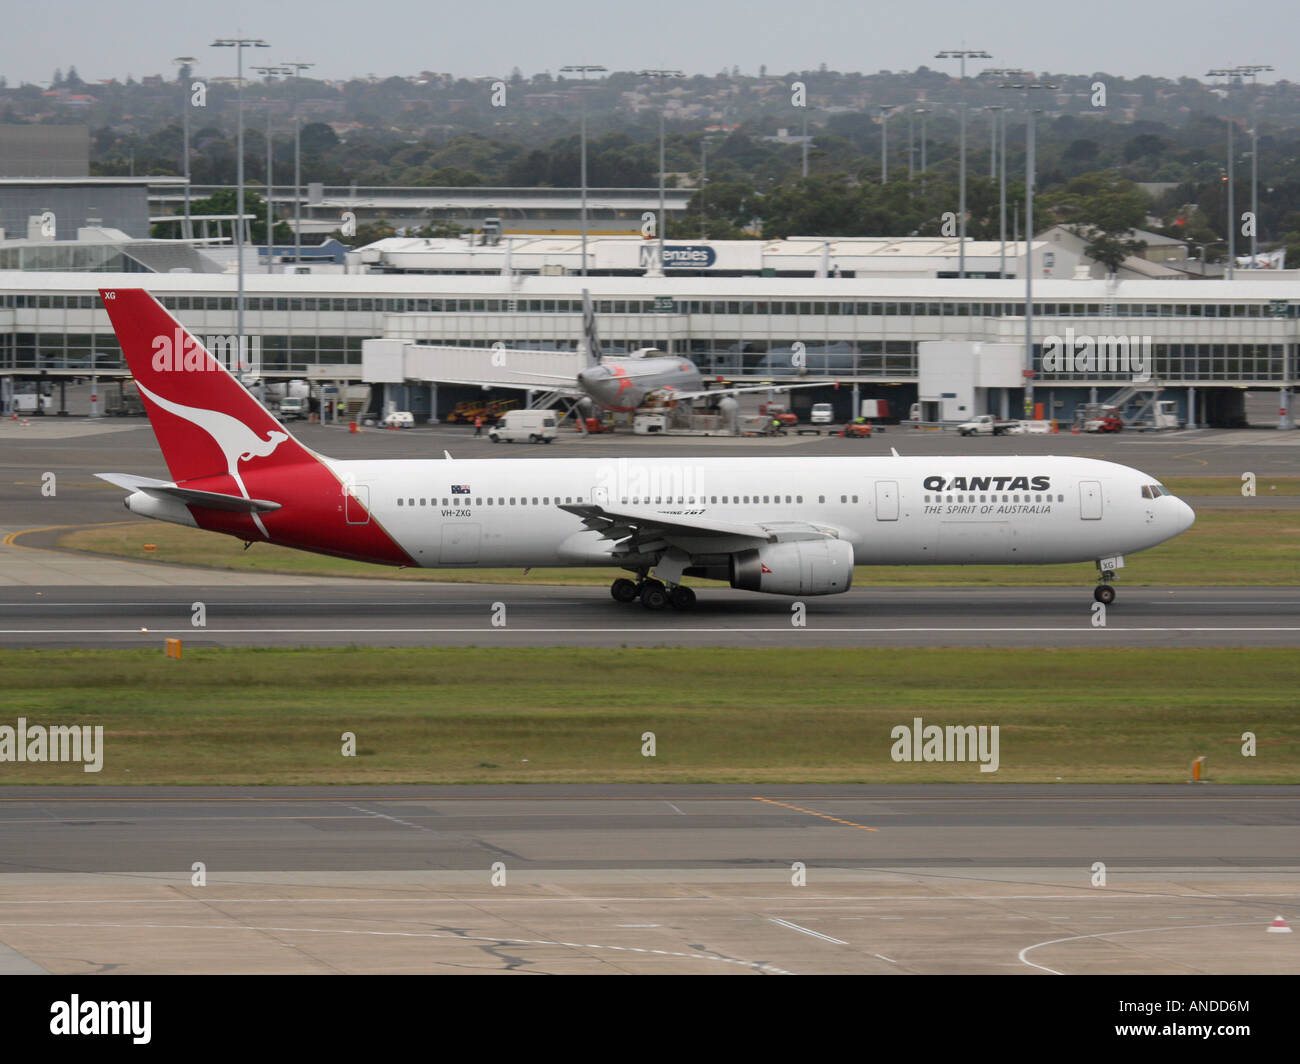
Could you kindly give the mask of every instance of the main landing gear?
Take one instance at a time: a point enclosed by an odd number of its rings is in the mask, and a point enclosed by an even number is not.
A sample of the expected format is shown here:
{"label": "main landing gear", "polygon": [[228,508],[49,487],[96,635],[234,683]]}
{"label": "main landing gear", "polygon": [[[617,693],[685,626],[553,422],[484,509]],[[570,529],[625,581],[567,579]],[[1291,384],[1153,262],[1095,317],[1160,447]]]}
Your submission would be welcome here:
{"label": "main landing gear", "polygon": [[610,587],[611,596],[618,602],[629,603],[639,598],[643,606],[652,610],[661,610],[669,606],[679,610],[688,610],[694,606],[696,599],[695,593],[688,587],[681,585],[667,585],[659,580],[649,579],[643,575],[636,581],[625,578],[617,578]]}

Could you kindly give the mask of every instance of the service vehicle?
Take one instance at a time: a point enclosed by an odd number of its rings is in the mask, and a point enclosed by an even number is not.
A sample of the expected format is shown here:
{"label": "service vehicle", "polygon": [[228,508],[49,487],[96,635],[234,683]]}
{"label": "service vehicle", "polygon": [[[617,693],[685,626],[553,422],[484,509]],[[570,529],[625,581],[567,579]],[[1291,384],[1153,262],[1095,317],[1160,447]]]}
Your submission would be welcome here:
{"label": "service vehicle", "polygon": [[309,402],[307,398],[299,396],[286,396],[280,400],[277,408],[280,420],[284,421],[289,420],[304,419],[308,417],[309,411]]}
{"label": "service vehicle", "polygon": [[1010,432],[1019,423],[1011,420],[1002,420],[986,414],[977,417],[961,424],[956,428],[961,436],[977,435],[990,435],[997,436]]}
{"label": "service vehicle", "polygon": [[546,409],[508,410],[499,422],[491,427],[488,434],[492,442],[507,442],[526,441],[532,443],[551,443],[557,436],[557,417],[554,410]]}

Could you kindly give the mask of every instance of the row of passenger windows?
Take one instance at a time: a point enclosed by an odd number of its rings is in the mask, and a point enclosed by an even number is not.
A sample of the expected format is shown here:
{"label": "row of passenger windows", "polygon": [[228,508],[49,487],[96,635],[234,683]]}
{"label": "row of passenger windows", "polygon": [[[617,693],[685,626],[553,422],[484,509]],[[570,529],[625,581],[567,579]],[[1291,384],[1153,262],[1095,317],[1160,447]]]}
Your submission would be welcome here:
{"label": "row of passenger windows", "polygon": [[[921,302],[676,300],[675,311],[693,314],[729,315],[959,317],[996,317],[1024,315],[1024,303]],[[424,298],[331,298],[247,296],[244,304],[249,312],[490,313],[582,313],[581,303],[577,300]],[[1300,316],[1300,304],[1262,301],[1235,304],[1163,303],[1035,303],[1034,314],[1041,317],[1256,318]],[[97,295],[0,294],[0,308],[101,309]],[[235,299],[225,296],[196,296],[162,295],[163,304],[171,311],[229,311],[235,309]],[[651,300],[599,300],[594,311],[599,314],[650,314],[657,309]]]}
{"label": "row of passenger windows", "polygon": [[[744,496],[638,497],[623,498],[619,500],[621,505],[685,504],[690,505],[716,504],[733,505],[778,504],[782,502],[801,504],[805,501],[803,495],[742,495]],[[552,497],[496,497],[457,497],[441,498],[441,506],[446,507],[465,505],[483,506],[552,505]],[[430,505],[439,506],[439,498],[397,498],[397,506],[417,507]],[[582,499],[556,496],[554,500],[555,505],[581,503]],[[840,504],[857,504],[860,500],[858,495],[841,495]],[[826,504],[826,496],[822,495],[817,497],[820,504]]]}
{"label": "row of passenger windows", "polygon": [[[1032,495],[1002,495],[999,501],[998,495],[957,495],[933,495],[933,503],[999,503],[1031,503],[1050,503],[1054,500],[1051,495]],[[1055,502],[1064,503],[1064,495],[1056,495]],[[932,498],[929,494],[923,497],[926,504],[931,503]]]}
{"label": "row of passenger windows", "polygon": [[[475,497],[457,496],[450,498],[441,498],[441,506],[446,507],[469,505],[482,506],[497,505],[501,506],[530,505],[530,498],[500,497],[496,499],[489,497]],[[397,506],[414,506],[439,505],[439,498],[430,499],[422,498],[397,498]],[[551,505],[551,497],[531,497],[531,505]],[[571,497],[557,497],[553,500],[556,505],[582,502]]]}

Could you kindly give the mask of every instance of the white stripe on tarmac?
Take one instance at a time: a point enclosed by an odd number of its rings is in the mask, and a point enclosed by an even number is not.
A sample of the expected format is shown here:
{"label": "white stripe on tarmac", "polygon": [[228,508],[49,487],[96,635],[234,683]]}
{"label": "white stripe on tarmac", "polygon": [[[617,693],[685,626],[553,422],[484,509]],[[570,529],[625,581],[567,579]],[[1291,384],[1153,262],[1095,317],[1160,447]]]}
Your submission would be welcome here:
{"label": "white stripe on tarmac", "polygon": [[[0,629],[0,635],[139,635],[200,639],[205,635],[293,634],[383,635],[404,634],[610,634],[611,629],[607,626],[586,628],[452,627],[426,628],[222,628],[164,629],[142,631],[138,628],[114,629],[64,629],[60,628]],[[1300,626],[1120,626],[1092,627],[1087,623],[1072,626],[978,627],[808,627],[801,630],[811,633],[855,633],[878,634],[901,633],[1078,633],[1085,632],[1127,634],[1144,632],[1156,633],[1300,632]],[[633,627],[622,630],[623,635],[702,633],[742,634],[796,631],[792,626],[766,627],[703,627],[680,625],[668,627]]]}
{"label": "white stripe on tarmac", "polygon": [[454,942],[482,942],[516,945],[556,946],[581,950],[604,950],[698,960],[739,966],[771,974],[788,975],[793,973],[764,962],[753,962],[717,955],[627,946],[547,940],[422,932],[383,931],[364,929],[326,929],[322,928],[208,924],[196,925],[123,924],[82,922],[68,923],[38,923],[12,922],[0,926],[23,928],[109,928],[133,931],[140,929],[215,931],[275,932],[279,933],[360,936],[371,936],[387,938],[438,939]]}
{"label": "white stripe on tarmac", "polygon": [[1244,926],[1265,926],[1261,920],[1195,925],[1179,925],[1137,929],[1115,932],[1102,932],[1086,935],[1071,936],[1042,942],[1026,947],[1019,952],[1018,958],[1022,963],[1050,974],[1064,975],[1064,973],[1026,959],[1028,953],[1039,948],[1061,943],[1098,938],[1109,938],[1127,935],[1213,927]]}
{"label": "white stripe on tarmac", "polygon": [[848,945],[846,941],[826,935],[779,918],[771,918],[770,922],[787,928],[833,944]]}

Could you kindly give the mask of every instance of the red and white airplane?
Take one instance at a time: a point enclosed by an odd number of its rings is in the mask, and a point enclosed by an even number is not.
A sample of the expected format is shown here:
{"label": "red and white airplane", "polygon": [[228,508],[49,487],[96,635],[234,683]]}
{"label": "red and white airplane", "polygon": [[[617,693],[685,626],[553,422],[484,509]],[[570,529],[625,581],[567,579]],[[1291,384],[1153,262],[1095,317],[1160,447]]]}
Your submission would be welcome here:
{"label": "red and white airplane", "polygon": [[1154,546],[1191,527],[1195,513],[1151,477],[1127,466],[1076,457],[797,457],[475,460],[334,460],[304,447],[148,293],[141,289],[100,290],[173,479],[106,473],[97,475],[129,492],[124,505],[135,514],[261,542],[380,564],[434,568],[602,566],[635,574],[614,580],[611,592],[618,601],[640,600],[647,608],[688,608],[695,599],[683,576],[701,576],[755,591],[806,597],[848,591],[856,564],[958,564],[1098,562],[1097,601],[1114,600],[1113,578],[1125,555]]}

